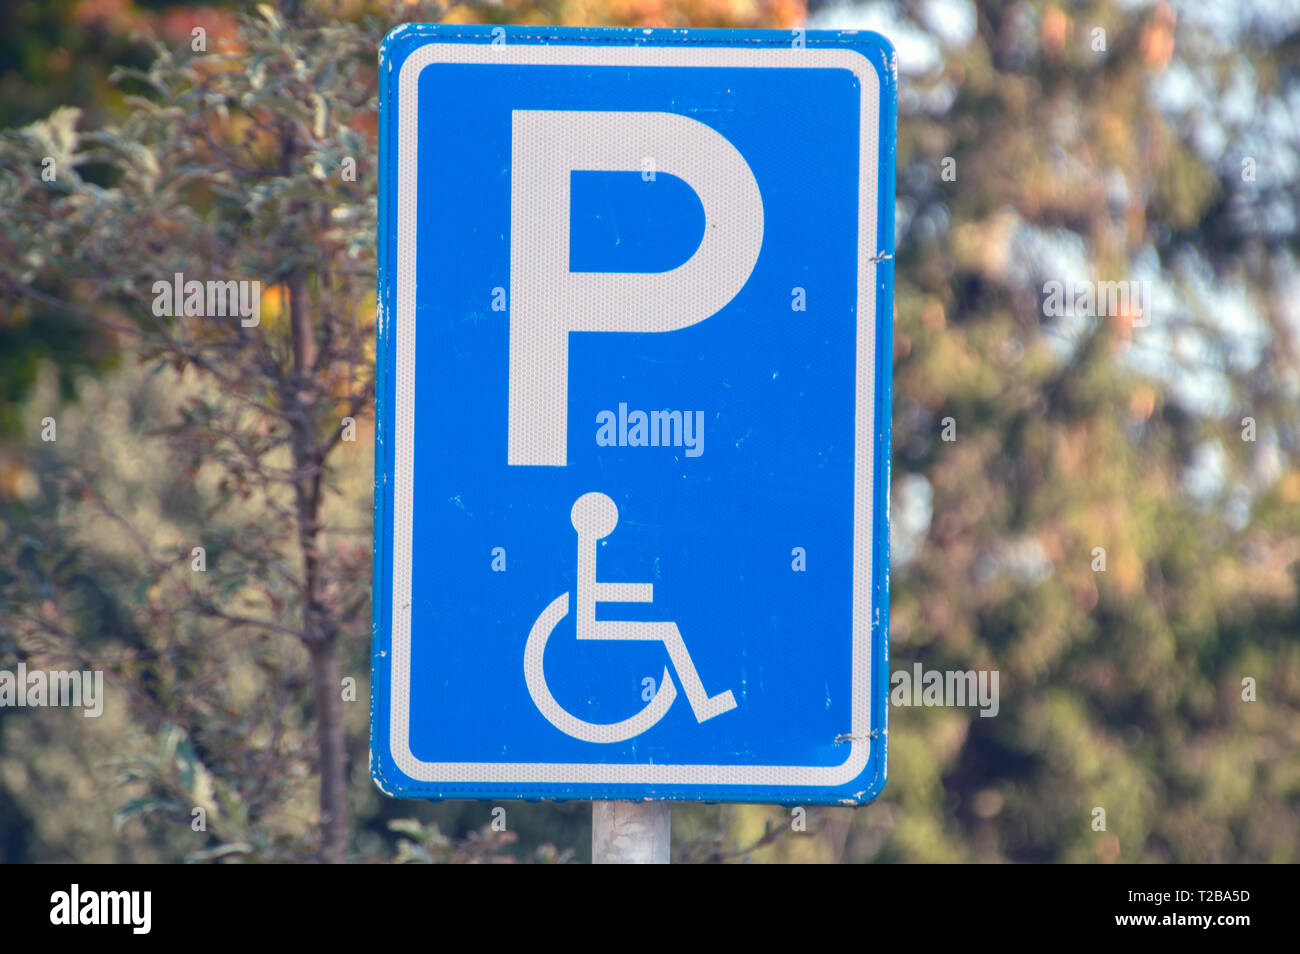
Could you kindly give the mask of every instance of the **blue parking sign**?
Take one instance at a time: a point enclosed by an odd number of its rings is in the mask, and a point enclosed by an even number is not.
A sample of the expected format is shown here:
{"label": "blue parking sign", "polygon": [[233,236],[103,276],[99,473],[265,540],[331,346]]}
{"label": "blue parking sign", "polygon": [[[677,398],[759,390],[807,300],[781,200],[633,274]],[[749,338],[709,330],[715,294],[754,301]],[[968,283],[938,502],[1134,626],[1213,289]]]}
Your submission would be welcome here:
{"label": "blue parking sign", "polygon": [[873,33],[410,26],[394,30],[381,48],[378,335],[371,775],[386,794],[425,798],[670,799],[859,805],[877,796],[886,778],[888,524],[896,67],[891,45]]}

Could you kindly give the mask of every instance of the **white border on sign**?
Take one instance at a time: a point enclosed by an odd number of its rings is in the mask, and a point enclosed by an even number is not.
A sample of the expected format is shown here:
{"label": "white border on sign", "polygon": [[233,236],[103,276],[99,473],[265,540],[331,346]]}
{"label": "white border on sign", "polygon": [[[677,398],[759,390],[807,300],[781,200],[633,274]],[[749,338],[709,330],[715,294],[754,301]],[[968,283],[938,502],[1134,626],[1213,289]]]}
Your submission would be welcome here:
{"label": "white border on sign", "polygon": [[[498,45],[432,42],[413,51],[402,64],[399,75],[396,298],[392,327],[395,338],[395,372],[392,590],[391,595],[390,750],[397,767],[414,781],[448,783],[650,784],[704,786],[840,786],[857,778],[868,764],[871,750],[871,677],[875,311],[875,263],[878,168],[879,79],[873,66],[860,53],[844,48],[767,49],[655,46]],[[653,66],[826,68],[850,70],[858,79],[861,89],[855,453],[854,547],[850,748],[843,763],[835,766],[787,766],[605,763],[425,762],[410,751],[409,700],[411,675],[412,534],[414,453],[417,221],[418,78],[424,67],[434,63],[640,67]]]}

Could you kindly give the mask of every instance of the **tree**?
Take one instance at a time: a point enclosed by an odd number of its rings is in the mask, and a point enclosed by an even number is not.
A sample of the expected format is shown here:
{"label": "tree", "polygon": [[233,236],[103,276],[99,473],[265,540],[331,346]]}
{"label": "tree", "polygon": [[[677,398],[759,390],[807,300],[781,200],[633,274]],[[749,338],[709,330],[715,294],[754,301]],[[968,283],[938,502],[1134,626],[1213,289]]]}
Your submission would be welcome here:
{"label": "tree", "polygon": [[[873,4],[901,52],[891,602],[891,667],[1001,672],[1001,708],[988,719],[972,708],[891,709],[890,781],[879,809],[859,813],[849,854],[883,860],[1294,860],[1297,830],[1290,791],[1295,748],[1285,737],[1300,702],[1293,677],[1300,588],[1296,559],[1300,361],[1294,296],[1298,182],[1289,135],[1270,122],[1297,93],[1292,21],[1207,5],[1101,3]],[[1083,306],[1063,316],[1050,307],[1050,282],[1097,290],[1126,279],[1148,283],[1148,308]],[[1243,702],[1243,679],[1268,680],[1270,697]],[[1268,181],[1245,175],[1251,154],[1271,170]],[[1091,827],[1097,806],[1108,811],[1107,830]],[[1245,417],[1269,436],[1246,436]]]}
{"label": "tree", "polygon": [[[188,394],[168,432],[169,453],[196,482],[216,473],[212,511],[189,545],[158,554],[145,534],[123,522],[157,583],[136,609],[140,619],[189,619],[206,634],[241,627],[296,640],[309,656],[319,778],[321,859],[340,862],[347,852],[347,764],[342,723],[340,638],[365,636],[369,596],[366,548],[333,544],[324,518],[331,455],[373,396],[374,161],[368,137],[375,116],[374,31],[287,3],[283,13],[266,4],[229,34],[207,35],[178,50],[158,44],[149,70],[119,69],[116,79],[131,91],[130,112],[121,123],[85,132],[71,107],[4,139],[0,152],[6,194],[1,285],[9,295],[105,327]],[[72,647],[79,634],[64,628],[57,601],[40,613],[42,580],[21,557],[8,582],[20,629]],[[121,679],[138,688],[149,668],[158,679],[166,672],[150,627],[143,625],[141,653],[118,666]],[[65,475],[66,489],[101,500],[105,475],[72,468]],[[65,298],[50,289],[55,283],[70,290]]]}

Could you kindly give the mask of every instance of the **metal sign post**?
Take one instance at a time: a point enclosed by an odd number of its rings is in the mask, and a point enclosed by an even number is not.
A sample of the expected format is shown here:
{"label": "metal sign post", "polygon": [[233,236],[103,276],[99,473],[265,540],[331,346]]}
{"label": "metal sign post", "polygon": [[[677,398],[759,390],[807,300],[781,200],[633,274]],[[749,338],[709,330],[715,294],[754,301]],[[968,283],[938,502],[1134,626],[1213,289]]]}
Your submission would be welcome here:
{"label": "metal sign post", "polygon": [[593,800],[594,859],[667,861],[670,800],[863,805],[884,787],[887,759],[888,543],[896,63],[890,43],[873,33],[407,25],[390,33],[381,50],[375,550],[371,756],[375,784],[398,798]]}
{"label": "metal sign post", "polygon": [[597,864],[670,864],[670,802],[593,801],[592,818],[592,863]]}

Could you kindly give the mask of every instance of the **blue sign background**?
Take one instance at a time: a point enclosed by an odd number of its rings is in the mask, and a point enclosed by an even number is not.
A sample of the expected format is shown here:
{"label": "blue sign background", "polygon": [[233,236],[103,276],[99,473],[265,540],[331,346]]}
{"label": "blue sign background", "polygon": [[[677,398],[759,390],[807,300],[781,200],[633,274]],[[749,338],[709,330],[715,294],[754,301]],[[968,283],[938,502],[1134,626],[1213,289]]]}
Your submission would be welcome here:
{"label": "blue sign background", "polygon": [[[640,67],[432,63],[420,73],[415,450],[411,622],[410,747],[421,761],[835,766],[843,763],[850,720],[858,245],[859,83],[847,69]],[[705,123],[727,138],[748,162],[763,198],[764,236],[757,264],[740,293],[714,317],[672,333],[572,333],[569,346],[568,466],[506,466],[509,314],[492,310],[493,289],[510,287],[511,110],[574,109],[677,112]],[[562,734],[539,713],[525,686],[521,652],[532,623],[554,597],[575,590],[575,534],[568,517],[575,498],[588,491],[605,492],[619,507],[619,525],[598,547],[600,580],[654,583],[652,604],[597,604],[597,618],[675,620],[709,694],[732,690],[737,708],[699,724],[682,694],[659,724],[625,743],[591,744]],[[827,790],[731,786],[428,783],[406,778],[389,754],[394,342],[390,322],[380,322],[372,741],[373,771],[385,792],[425,797],[656,797],[795,802],[870,800],[884,783],[885,745],[880,733],[863,779]],[[664,271],[691,257],[703,228],[703,211],[689,186],[669,174],[573,173],[571,270]],[[549,641],[544,666],[552,694],[573,714],[592,722],[616,722],[644,708],[643,679],[659,679],[669,659],[661,642],[576,641],[571,611]],[[862,332],[876,336],[872,725],[883,731],[887,682],[887,501],[892,262],[877,265],[876,315],[862,317]],[[403,59],[423,42],[489,42],[490,28],[419,28],[397,31],[382,55],[380,294],[383,315],[394,316],[396,83]],[[689,458],[682,447],[603,447],[596,444],[597,413],[627,409],[704,411],[703,454]],[[894,85],[887,43],[874,35],[809,34],[806,43],[858,48],[878,69],[882,94],[880,142],[879,177],[877,251],[892,252]],[[548,42],[679,43],[684,31],[547,30]],[[697,40],[790,45],[790,33],[688,31]],[[791,310],[793,288],[806,289],[807,311]],[[793,547],[806,550],[807,571],[792,571]],[[507,31],[507,42],[538,42],[527,30]],[[496,547],[505,549],[506,572],[490,569]]]}

